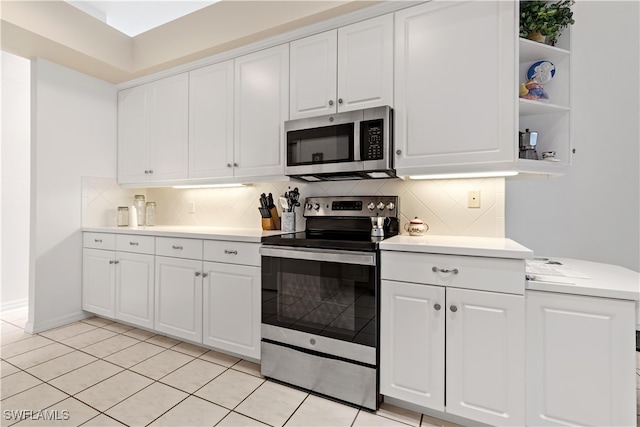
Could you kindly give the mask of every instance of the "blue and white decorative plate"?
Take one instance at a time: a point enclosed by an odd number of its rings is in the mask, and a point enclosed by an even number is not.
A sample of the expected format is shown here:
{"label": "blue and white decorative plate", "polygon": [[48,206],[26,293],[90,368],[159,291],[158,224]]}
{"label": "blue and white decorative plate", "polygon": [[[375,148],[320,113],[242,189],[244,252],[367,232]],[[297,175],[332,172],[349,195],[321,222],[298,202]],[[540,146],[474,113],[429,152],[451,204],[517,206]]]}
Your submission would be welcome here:
{"label": "blue and white decorative plate", "polygon": [[539,84],[545,84],[549,82],[555,75],[555,65],[548,61],[538,61],[531,65],[526,74],[527,80],[531,80]]}

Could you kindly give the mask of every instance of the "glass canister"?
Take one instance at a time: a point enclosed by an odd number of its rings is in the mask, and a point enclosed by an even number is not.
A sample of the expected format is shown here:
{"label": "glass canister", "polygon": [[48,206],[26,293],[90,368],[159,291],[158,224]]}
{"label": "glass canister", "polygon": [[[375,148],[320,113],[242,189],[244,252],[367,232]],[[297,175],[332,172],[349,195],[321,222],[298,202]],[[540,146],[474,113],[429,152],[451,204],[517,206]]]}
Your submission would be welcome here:
{"label": "glass canister", "polygon": [[127,206],[120,206],[118,207],[117,216],[117,225],[120,226],[128,226],[129,209]]}
{"label": "glass canister", "polygon": [[146,214],[145,212],[146,208],[145,197],[144,195],[135,195],[134,198],[134,205],[136,208],[137,214],[138,226],[144,226],[145,224],[145,218]]}
{"label": "glass canister", "polygon": [[156,208],[156,203],[154,202],[147,202],[146,205],[146,223],[144,223],[148,226],[154,226],[155,224]]}

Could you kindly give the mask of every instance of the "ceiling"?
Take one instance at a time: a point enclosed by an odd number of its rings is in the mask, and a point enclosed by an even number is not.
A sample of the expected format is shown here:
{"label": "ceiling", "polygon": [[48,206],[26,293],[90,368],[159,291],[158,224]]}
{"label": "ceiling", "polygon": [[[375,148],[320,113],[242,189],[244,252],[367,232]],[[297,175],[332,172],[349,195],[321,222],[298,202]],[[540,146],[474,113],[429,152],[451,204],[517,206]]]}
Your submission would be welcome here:
{"label": "ceiling", "polygon": [[61,0],[32,1],[28,0],[0,0],[1,50],[27,58],[39,57],[113,83],[119,83],[157,72],[248,44],[264,38],[276,35],[376,4],[383,0],[338,0],[334,1],[316,0],[223,0],[182,17],[135,36],[130,37]]}

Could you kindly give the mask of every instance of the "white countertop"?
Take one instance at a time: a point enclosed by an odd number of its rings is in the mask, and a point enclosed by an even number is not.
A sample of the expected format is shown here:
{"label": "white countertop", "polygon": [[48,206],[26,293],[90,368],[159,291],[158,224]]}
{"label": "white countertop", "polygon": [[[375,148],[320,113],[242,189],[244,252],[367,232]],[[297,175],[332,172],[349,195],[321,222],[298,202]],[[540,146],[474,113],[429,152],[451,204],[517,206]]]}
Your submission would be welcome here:
{"label": "white countertop", "polygon": [[[528,274],[533,280],[527,280],[525,288],[529,290],[536,290],[581,295],[631,300],[640,301],[640,273],[615,265],[594,262],[581,260],[551,257],[550,260],[559,262],[563,265],[557,266],[558,273],[549,275],[537,274],[527,267]],[[557,267],[551,264],[551,268]]]}
{"label": "white countertop", "polygon": [[285,234],[282,230],[278,230],[268,231],[259,229],[217,227],[181,226],[173,226],[159,225],[157,226],[123,227],[112,226],[98,227],[82,227],[84,232],[114,233],[121,234],[148,235],[154,236],[169,237],[191,238],[245,242],[261,242],[262,237]]}
{"label": "white countertop", "polygon": [[416,236],[410,236],[405,234],[401,234],[384,240],[380,243],[381,250],[430,253],[453,255],[478,256],[502,258],[523,259],[529,259],[533,258],[533,252],[527,248],[517,243],[510,239],[504,238],[457,236],[434,235]]}

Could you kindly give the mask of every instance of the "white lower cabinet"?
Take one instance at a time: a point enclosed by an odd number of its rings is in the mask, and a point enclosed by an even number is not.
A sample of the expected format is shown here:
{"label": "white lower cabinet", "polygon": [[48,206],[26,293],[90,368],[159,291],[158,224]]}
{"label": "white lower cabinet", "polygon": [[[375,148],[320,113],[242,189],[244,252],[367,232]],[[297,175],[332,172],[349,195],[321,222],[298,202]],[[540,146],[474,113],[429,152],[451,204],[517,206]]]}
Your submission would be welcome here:
{"label": "white lower cabinet", "polygon": [[115,256],[115,251],[87,248],[83,248],[83,282],[82,309],[105,317],[114,318],[115,294],[115,270],[114,266]]}
{"label": "white lower cabinet", "polygon": [[206,275],[204,280],[203,291],[204,316],[203,323],[203,344],[256,359],[260,359],[260,267],[212,262],[204,262],[204,271]]}
{"label": "white lower cabinet", "polygon": [[382,280],[381,309],[380,390],[382,394],[431,409],[494,425],[523,425],[525,412],[524,379],[524,296],[393,281]]}
{"label": "white lower cabinet", "polygon": [[525,305],[524,296],[462,289],[446,288],[446,412],[491,425],[525,425]]}
{"label": "white lower cabinet", "polygon": [[445,358],[445,288],[443,287],[383,280],[381,285],[380,374],[380,390],[381,394],[399,399],[407,402],[441,411],[444,411],[445,386],[445,374],[444,370]]}
{"label": "white lower cabinet", "polygon": [[155,330],[177,337],[196,342],[202,342],[202,261],[198,260],[156,256],[155,274],[156,278],[155,289]]}
{"label": "white lower cabinet", "polygon": [[595,426],[627,426],[636,424],[634,332],[635,305],[633,301],[629,301],[527,290],[527,425],[546,426],[588,425]]}
{"label": "white lower cabinet", "polygon": [[115,314],[116,319],[150,329],[154,327],[154,268],[154,255],[131,253],[118,253],[116,261]]}

